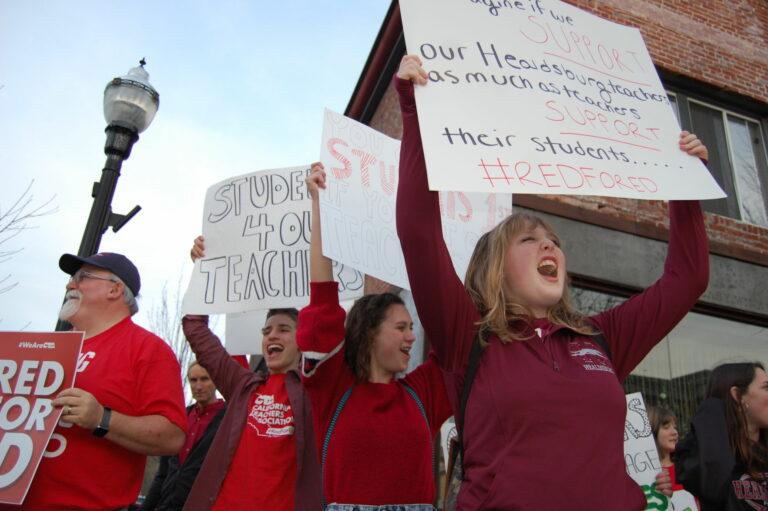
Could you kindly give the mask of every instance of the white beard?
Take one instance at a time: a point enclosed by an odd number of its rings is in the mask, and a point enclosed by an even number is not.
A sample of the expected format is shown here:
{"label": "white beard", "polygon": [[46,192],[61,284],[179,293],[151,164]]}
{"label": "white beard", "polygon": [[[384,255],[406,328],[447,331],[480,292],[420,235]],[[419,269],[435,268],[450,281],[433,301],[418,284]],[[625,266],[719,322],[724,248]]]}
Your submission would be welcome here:
{"label": "white beard", "polygon": [[63,321],[67,321],[77,313],[80,307],[82,295],[78,290],[72,290],[66,293],[66,301],[62,306],[59,313],[59,319]]}

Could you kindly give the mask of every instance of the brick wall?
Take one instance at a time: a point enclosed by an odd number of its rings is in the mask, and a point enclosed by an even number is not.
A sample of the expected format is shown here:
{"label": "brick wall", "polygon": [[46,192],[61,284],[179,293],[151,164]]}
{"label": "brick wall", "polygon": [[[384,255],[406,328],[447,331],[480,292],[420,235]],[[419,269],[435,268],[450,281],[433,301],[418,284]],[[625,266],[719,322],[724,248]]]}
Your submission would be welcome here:
{"label": "brick wall", "polygon": [[[566,0],[571,4],[607,19],[640,29],[653,59],[659,67],[768,104],[768,0]],[[664,201],[652,201],[585,196],[568,196],[548,195],[538,197],[543,201],[565,205],[652,227],[665,228],[668,224],[668,209]],[[708,232],[715,251],[768,266],[768,230],[728,218],[706,214]],[[400,139],[402,128],[396,94],[391,85],[383,96],[376,113],[370,123],[373,128]]]}

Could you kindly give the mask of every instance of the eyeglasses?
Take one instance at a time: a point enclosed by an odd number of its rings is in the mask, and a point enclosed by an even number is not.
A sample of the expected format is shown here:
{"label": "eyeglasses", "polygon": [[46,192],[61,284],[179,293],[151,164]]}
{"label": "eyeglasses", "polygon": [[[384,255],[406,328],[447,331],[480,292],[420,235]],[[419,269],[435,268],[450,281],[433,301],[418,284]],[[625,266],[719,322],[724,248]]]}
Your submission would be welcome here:
{"label": "eyeglasses", "polygon": [[118,278],[112,277],[107,277],[91,273],[83,270],[79,270],[71,276],[70,281],[79,284],[85,279],[90,278],[109,281],[115,283],[119,282]]}

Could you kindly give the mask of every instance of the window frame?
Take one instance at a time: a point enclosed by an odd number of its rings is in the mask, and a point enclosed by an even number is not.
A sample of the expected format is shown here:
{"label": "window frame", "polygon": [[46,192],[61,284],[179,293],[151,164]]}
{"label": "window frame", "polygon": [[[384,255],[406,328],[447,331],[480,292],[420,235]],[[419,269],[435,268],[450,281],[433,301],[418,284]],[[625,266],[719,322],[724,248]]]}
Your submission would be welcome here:
{"label": "window frame", "polygon": [[723,149],[728,163],[728,169],[723,169],[723,184],[725,188],[733,190],[734,197],[725,198],[725,214],[712,211],[707,206],[707,201],[703,201],[704,210],[748,225],[752,225],[762,228],[768,228],[768,224],[764,225],[753,223],[744,219],[745,213],[742,201],[743,194],[739,189],[730,130],[728,123],[730,116],[745,122],[749,133],[749,122],[757,126],[762,144],[762,156],[753,151],[752,156],[759,175],[761,185],[760,189],[766,214],[768,214],[768,165],[764,176],[760,171],[761,157],[764,165],[768,160],[768,118],[760,113],[744,109],[708,96],[703,96],[675,86],[665,84],[666,91],[670,99],[670,105],[673,109],[682,128],[694,132],[690,103],[719,112],[722,125],[725,135],[724,145]]}

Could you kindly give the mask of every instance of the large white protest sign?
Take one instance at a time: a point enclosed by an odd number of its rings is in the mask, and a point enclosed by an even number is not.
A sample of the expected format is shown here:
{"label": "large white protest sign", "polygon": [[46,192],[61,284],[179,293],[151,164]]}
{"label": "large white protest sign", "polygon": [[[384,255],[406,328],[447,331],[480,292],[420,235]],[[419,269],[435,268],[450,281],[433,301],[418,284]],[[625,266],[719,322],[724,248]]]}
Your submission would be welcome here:
{"label": "large white protest sign", "polygon": [[581,194],[650,199],[707,199],[725,195],[700,161],[678,149],[679,126],[638,30],[607,21],[558,0],[400,0],[408,53],[419,55],[429,75],[429,84],[415,87],[420,125],[431,188],[438,190],[556,194]]}
{"label": "large white protest sign", "polygon": [[[202,232],[205,237],[206,257],[196,260],[189,287],[183,301],[183,313],[201,314],[230,313],[284,307],[300,307],[309,303],[309,271],[310,201],[304,180],[310,170],[307,166],[267,170],[230,178],[211,186],[206,193]],[[334,263],[334,276],[340,284],[340,297],[348,299],[362,294],[363,276],[358,272]]]}
{"label": "large white protest sign", "polygon": [[[365,273],[405,289],[410,289],[395,224],[395,203],[398,187],[400,142],[358,122],[326,109],[325,113],[321,159],[327,172],[327,189],[321,192],[321,209],[323,252],[327,256]],[[458,275],[463,278],[473,249],[478,238],[510,213],[512,206],[512,196],[485,193],[441,192],[440,199],[444,236]]]}

